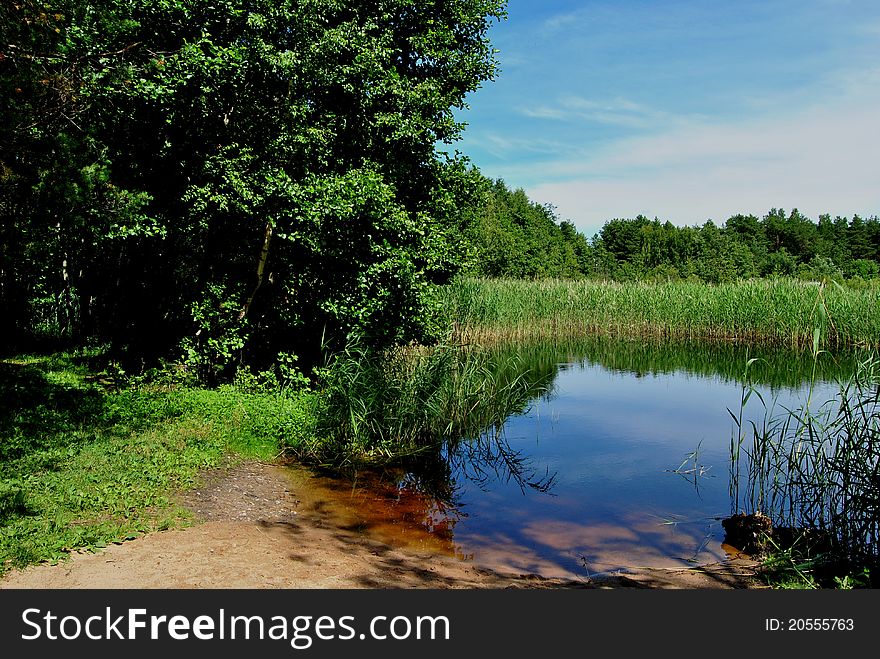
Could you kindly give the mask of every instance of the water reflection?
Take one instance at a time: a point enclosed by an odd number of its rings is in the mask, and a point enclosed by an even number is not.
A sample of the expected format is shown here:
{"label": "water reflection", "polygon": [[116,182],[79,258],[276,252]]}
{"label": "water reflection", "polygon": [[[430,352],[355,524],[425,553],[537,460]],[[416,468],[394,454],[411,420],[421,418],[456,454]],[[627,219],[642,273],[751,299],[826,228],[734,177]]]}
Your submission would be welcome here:
{"label": "water reflection", "polygon": [[[351,474],[347,481],[323,476],[323,484],[361,528],[387,542],[456,556],[489,567],[548,576],[589,576],[638,567],[675,568],[727,561],[720,520],[730,513],[728,465],[732,421],[728,409],[739,409],[746,362],[757,357],[749,370],[750,380],[778,405],[796,407],[816,366],[817,384],[813,396],[832,395],[835,379],[851,373],[859,354],[821,354],[817,365],[806,353],[788,353],[729,345],[684,344],[670,345],[597,339],[576,344],[519,346],[515,359],[498,358],[507,379],[525,378],[524,400],[516,401],[506,424],[470,438],[453,438],[432,453],[416,457],[392,471]],[[745,416],[765,414],[754,398]]]}

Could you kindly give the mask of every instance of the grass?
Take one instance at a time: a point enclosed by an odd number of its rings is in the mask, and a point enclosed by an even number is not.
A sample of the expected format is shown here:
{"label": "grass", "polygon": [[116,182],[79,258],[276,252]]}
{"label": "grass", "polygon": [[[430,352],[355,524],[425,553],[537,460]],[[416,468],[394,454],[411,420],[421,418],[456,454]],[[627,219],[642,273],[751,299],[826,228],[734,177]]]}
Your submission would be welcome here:
{"label": "grass", "polygon": [[541,281],[462,279],[443,290],[443,308],[464,341],[481,344],[566,338],[595,334],[619,337],[641,337],[736,341],[776,346],[808,347],[811,343],[817,327],[829,347],[880,345],[880,288],[853,290],[831,283],[814,284],[793,280],[752,280],[716,285],[686,281],[657,283],[556,280]]}
{"label": "grass", "polygon": [[95,548],[187,522],[187,513],[174,503],[174,492],[197,485],[199,472],[241,458],[273,459],[279,452],[278,430],[299,414],[298,398],[275,393],[256,393],[233,385],[211,390],[154,383],[119,387],[110,374],[94,369],[92,355],[63,353],[47,356],[18,356],[0,361],[0,572],[45,560],[57,561],[74,549]]}
{"label": "grass", "polygon": [[306,432],[293,433],[288,450],[301,459],[338,468],[388,463],[417,454],[433,453],[461,442],[480,439],[485,432],[500,428],[509,415],[523,411],[530,400],[543,392],[555,373],[555,367],[542,375],[520,364],[515,357],[473,347],[440,345],[429,349],[412,347],[378,354],[353,346],[334,356],[330,364],[321,371],[320,392],[311,398],[311,416],[316,424]]}
{"label": "grass", "polygon": [[[744,386],[739,415],[732,412],[737,432],[731,437],[731,501],[735,512],[761,513],[772,520],[772,531],[762,537],[767,558],[766,575],[778,587],[841,587],[870,586],[880,567],[880,360],[873,354],[862,361],[851,378],[840,382],[837,396],[817,404],[810,398],[798,409],[776,409],[748,384]],[[766,410],[763,421],[743,424],[742,410],[755,393]]]}

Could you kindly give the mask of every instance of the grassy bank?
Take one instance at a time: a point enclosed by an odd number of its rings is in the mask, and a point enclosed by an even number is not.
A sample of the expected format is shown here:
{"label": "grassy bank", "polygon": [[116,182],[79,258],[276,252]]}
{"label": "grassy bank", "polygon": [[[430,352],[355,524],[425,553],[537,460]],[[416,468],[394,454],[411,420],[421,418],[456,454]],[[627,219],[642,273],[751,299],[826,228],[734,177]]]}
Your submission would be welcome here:
{"label": "grassy bank", "polygon": [[14,356],[0,359],[0,572],[38,562],[59,560],[73,550],[99,548],[149,532],[188,524],[189,514],[175,502],[175,493],[197,485],[200,471],[246,458],[274,459],[282,455],[298,457],[305,462],[338,468],[359,467],[417,459],[420,465],[433,464],[438,472],[428,485],[442,497],[454,446],[466,445],[471,461],[502,459],[511,475],[530,487],[542,487],[540,479],[530,474],[500,437],[482,436],[544,391],[555,373],[555,365],[535,374],[507,357],[484,351],[442,347],[377,355],[354,350],[336,356],[332,366],[321,370],[315,387],[288,392],[245,372],[231,384],[209,390],[179,381],[173,369],[137,379],[123,379],[102,364],[101,354],[78,352]]}
{"label": "grassy bank", "polygon": [[210,390],[158,382],[150,384],[123,383],[94,364],[95,355],[66,353],[47,356],[18,356],[0,361],[0,573],[12,567],[61,558],[71,549],[99,547],[147,532],[186,522],[186,513],[174,503],[173,492],[195,485],[199,471],[242,457],[273,459],[278,453],[279,428],[298,418],[299,399],[277,393],[258,392],[239,385]]}
{"label": "grassy bank", "polygon": [[630,283],[558,280],[538,281],[463,279],[443,290],[443,304],[450,322],[455,324],[464,340],[477,343],[525,341],[596,334],[626,337],[731,340],[789,347],[811,346],[815,328],[820,328],[824,344],[833,347],[855,345],[880,346],[880,288],[850,289],[833,284],[811,284],[793,280],[752,280],[718,285],[681,281],[658,283]]}

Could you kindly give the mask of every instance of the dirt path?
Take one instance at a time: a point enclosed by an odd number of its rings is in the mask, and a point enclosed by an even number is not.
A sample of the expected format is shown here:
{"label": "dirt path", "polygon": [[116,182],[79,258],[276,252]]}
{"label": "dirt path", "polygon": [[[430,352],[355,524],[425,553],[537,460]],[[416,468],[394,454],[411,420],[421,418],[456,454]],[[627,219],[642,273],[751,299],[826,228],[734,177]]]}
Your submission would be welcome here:
{"label": "dirt path", "polygon": [[74,553],[69,560],[55,565],[43,564],[7,574],[0,582],[0,588],[497,588],[579,588],[604,587],[659,588],[742,588],[756,585],[747,564],[730,564],[703,571],[688,570],[644,571],[597,581],[546,579],[533,575],[511,574],[482,569],[455,556],[438,553],[427,537],[403,544],[383,542],[350,512],[328,505],[329,495],[318,486],[296,487],[285,469],[270,464],[250,462],[206,475],[204,486],[183,495],[182,502],[201,522],[191,527],[151,534],[95,553]]}

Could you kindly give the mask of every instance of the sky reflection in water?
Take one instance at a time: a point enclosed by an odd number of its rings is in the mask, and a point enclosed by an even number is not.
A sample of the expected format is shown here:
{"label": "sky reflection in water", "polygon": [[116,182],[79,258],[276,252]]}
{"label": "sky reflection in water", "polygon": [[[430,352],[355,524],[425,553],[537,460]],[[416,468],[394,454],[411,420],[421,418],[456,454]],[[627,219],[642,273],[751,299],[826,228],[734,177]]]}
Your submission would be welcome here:
{"label": "sky reflection in water", "polygon": [[[671,359],[648,352],[634,362],[628,355],[625,368],[618,365],[620,350],[605,345],[601,356],[565,351],[548,368],[558,369],[547,394],[533,401],[527,413],[509,418],[500,437],[537,478],[553,478],[548,491],[524,486],[498,465],[476,464],[461,452],[450,461],[455,507],[436,506],[418,490],[418,475],[411,472],[394,480],[361,478],[362,493],[358,506],[365,525],[398,545],[405,531],[408,543],[425,544],[411,528],[420,524],[431,532],[430,547],[483,566],[547,576],[586,577],[633,567],[684,567],[727,560],[720,520],[732,513],[729,491],[729,445],[736,428],[728,410],[738,413],[743,388],[729,373],[740,372],[749,355],[729,349],[719,352],[717,373],[708,368],[705,347],[699,355],[700,368],[689,369],[680,351]],[[764,362],[764,383],[756,385],[767,403],[778,412],[804,404],[809,370],[802,356],[768,353],[762,356],[780,363]],[[812,392],[816,405],[831,398],[837,389],[832,377],[848,368],[831,367]],[[746,417],[760,421],[766,410],[756,395],[746,406]],[[734,359],[739,365],[723,369],[722,361]],[[480,467],[483,471],[480,479],[471,477]]]}

